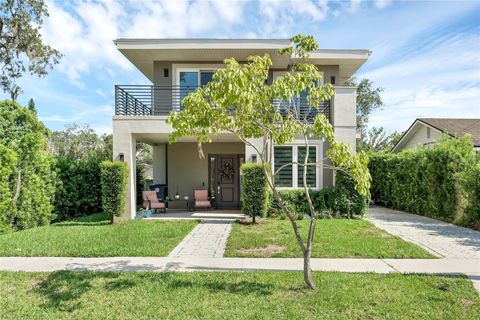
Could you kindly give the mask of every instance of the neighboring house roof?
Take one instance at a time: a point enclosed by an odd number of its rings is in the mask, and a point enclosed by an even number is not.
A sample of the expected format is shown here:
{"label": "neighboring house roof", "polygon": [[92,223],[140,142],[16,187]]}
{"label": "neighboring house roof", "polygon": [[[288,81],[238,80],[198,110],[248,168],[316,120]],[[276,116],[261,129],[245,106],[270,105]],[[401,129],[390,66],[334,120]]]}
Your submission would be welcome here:
{"label": "neighboring house roof", "polygon": [[460,138],[467,134],[471,135],[473,142],[474,146],[480,146],[480,119],[459,119],[437,118],[421,118],[417,119],[437,129],[454,137]]}
{"label": "neighboring house roof", "polygon": [[427,126],[454,137],[460,138],[467,134],[471,135],[472,141],[475,147],[480,147],[480,119],[467,119],[445,118],[419,118],[414,121],[391,151],[396,152],[402,148],[410,137],[416,126],[421,125]]}
{"label": "neighboring house roof", "polygon": [[[268,53],[272,60],[274,68],[286,68],[290,62],[290,57],[278,54],[278,49],[285,48],[291,44],[290,39],[127,39],[122,38],[113,40],[119,51],[128,59],[148,78],[153,82],[153,61],[188,62],[203,62],[222,61],[226,58],[232,57],[239,61],[245,61],[249,55],[261,55]],[[320,65],[340,65],[339,77],[347,79],[352,75],[366,62],[372,52],[364,49],[341,50],[327,49],[320,49],[310,54],[310,62]]]}

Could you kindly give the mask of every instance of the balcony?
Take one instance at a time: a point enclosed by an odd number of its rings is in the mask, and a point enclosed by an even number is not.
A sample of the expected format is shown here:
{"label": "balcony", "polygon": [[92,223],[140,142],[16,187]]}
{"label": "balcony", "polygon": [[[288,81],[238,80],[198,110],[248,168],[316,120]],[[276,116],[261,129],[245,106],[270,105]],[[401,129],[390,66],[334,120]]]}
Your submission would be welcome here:
{"label": "balcony", "polygon": [[[120,116],[156,116],[167,115],[173,110],[181,111],[181,100],[191,92],[196,90],[199,86],[167,86],[145,85],[115,85],[115,115]],[[326,115],[330,120],[330,101],[325,101],[321,102],[318,109],[308,105],[306,95],[302,95],[293,99],[289,103],[281,100],[273,100],[274,105],[278,106],[280,113],[286,115],[289,111],[296,116],[309,120],[313,119],[318,113]]]}

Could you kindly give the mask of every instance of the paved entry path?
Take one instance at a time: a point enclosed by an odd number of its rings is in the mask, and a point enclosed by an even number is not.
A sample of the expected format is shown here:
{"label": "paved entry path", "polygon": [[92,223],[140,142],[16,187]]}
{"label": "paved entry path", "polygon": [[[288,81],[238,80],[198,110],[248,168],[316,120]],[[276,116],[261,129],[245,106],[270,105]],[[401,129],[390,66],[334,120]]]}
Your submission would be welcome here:
{"label": "paved entry path", "polygon": [[480,232],[458,226],[448,223],[417,215],[403,212],[382,207],[370,207],[367,218],[379,228],[383,229],[392,234],[400,237],[407,241],[415,243],[423,247],[432,253],[440,257],[452,259],[480,259]]}
{"label": "paved entry path", "polygon": [[170,254],[169,257],[176,258],[203,257],[201,258],[222,258],[225,251],[227,239],[232,227],[233,221],[231,220],[204,220],[196,226]]}

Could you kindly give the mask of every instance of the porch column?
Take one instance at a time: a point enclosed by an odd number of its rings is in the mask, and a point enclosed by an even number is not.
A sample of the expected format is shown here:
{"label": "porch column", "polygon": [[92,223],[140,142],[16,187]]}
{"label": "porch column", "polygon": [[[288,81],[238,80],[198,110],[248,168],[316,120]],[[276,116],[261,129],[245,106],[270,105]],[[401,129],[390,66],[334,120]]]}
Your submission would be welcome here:
{"label": "porch column", "polygon": [[356,87],[335,87],[335,93],[331,110],[331,116],[334,133],[336,139],[351,146],[352,153],[356,151],[356,140],[357,134],[356,129],[357,125],[356,120]]}
{"label": "porch column", "polygon": [[166,169],[166,148],[167,148],[166,144],[159,144],[157,145],[153,145],[153,184],[167,184]]}
{"label": "porch column", "polygon": [[123,161],[127,163],[128,168],[127,195],[125,212],[122,216],[114,218],[117,220],[127,220],[135,218],[136,210],[136,139],[131,132],[120,126],[116,126],[114,121],[113,130],[113,161],[122,161],[123,156]]}

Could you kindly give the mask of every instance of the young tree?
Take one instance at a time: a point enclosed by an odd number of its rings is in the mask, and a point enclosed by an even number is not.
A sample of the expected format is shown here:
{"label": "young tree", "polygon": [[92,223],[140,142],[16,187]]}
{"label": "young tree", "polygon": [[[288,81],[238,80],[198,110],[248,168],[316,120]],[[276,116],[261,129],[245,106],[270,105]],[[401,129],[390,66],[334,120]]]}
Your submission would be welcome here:
{"label": "young tree", "polygon": [[[330,83],[319,87],[321,76],[316,66],[309,63],[309,52],[316,50],[318,46],[313,37],[298,35],[291,39],[293,46],[280,50],[280,54],[285,54],[292,58],[290,72],[268,84],[267,80],[272,61],[268,55],[249,57],[246,64],[240,64],[233,58],[224,60],[226,67],[215,72],[213,79],[210,83],[187,96],[182,102],[183,110],[179,112],[172,112],[168,120],[172,124],[174,131],[170,138],[170,142],[175,142],[177,138],[184,136],[198,136],[199,154],[203,156],[202,143],[211,142],[211,137],[221,132],[231,132],[247,145],[256,150],[270,189],[291,223],[295,236],[304,258],[304,280],[309,288],[315,288],[310,265],[310,260],[317,218],[318,214],[313,205],[307,183],[307,169],[322,164],[309,162],[309,144],[312,139],[329,141],[330,147],[326,153],[334,165],[323,164],[324,167],[348,172],[356,183],[356,188],[359,193],[366,196],[369,192],[370,178],[367,167],[367,156],[362,152],[352,155],[348,146],[338,141],[334,137],[332,126],[324,115],[316,112],[321,102],[330,99],[334,92]],[[270,170],[271,152],[273,145],[291,142],[298,136],[302,137],[306,152],[303,162],[295,164],[303,168],[303,186],[310,211],[310,224],[307,239],[302,239],[293,210],[281,196],[276,187],[275,179],[279,171],[284,167],[294,163],[286,164],[275,171]],[[297,97],[302,93],[306,93],[309,107],[307,112],[300,110]],[[282,113],[276,101],[282,101]],[[254,144],[253,139],[262,141]]]}
{"label": "young tree", "polygon": [[43,0],[5,0],[0,2],[0,84],[3,90],[9,93],[14,102],[22,91],[16,82],[27,70],[31,75],[44,76],[48,73],[47,69],[59,62],[61,55],[58,51],[44,44],[39,31],[43,22],[43,18],[48,15],[47,7]]}
{"label": "young tree", "polygon": [[28,102],[28,109],[35,113],[36,115],[37,113],[35,103],[33,99],[34,98],[30,98]]}
{"label": "young tree", "polygon": [[374,127],[369,131],[367,132],[366,137],[362,137],[362,139],[359,146],[361,150],[368,151],[390,151],[399,140],[401,138],[402,134],[396,131],[388,135],[383,127]]}

